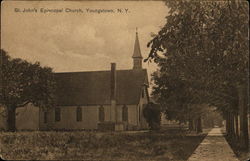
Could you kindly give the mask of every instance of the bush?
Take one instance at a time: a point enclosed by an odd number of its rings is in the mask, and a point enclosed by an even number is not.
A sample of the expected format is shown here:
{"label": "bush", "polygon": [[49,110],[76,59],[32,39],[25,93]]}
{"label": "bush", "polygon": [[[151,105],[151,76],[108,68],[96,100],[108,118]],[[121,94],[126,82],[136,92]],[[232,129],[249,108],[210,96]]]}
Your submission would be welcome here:
{"label": "bush", "polygon": [[160,128],[161,115],[161,111],[159,106],[151,102],[149,102],[143,110],[143,114],[147,122],[148,123],[151,130],[159,130]]}

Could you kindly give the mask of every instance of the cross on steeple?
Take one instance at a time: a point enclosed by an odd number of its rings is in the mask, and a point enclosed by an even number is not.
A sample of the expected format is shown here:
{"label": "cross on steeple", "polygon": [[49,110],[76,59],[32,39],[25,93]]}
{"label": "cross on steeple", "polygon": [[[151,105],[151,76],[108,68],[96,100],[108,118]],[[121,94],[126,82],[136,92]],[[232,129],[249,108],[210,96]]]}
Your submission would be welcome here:
{"label": "cross on steeple", "polygon": [[142,58],[140,47],[138,35],[137,26],[136,28],[136,34],[134,48],[134,52],[132,57],[133,59],[133,69],[142,69],[142,62],[143,56]]}

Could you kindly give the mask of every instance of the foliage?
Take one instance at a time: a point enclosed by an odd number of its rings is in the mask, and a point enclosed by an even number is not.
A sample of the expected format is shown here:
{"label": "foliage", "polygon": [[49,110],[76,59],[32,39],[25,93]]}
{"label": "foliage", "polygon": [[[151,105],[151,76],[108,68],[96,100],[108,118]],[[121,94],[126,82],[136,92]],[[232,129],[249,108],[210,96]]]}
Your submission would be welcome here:
{"label": "foliage", "polygon": [[16,107],[22,107],[30,103],[35,104],[33,105],[41,107],[45,108],[50,107],[54,104],[54,99],[53,95],[55,84],[53,76],[52,69],[48,67],[41,67],[40,62],[31,63],[21,59],[17,58],[11,58],[5,51],[1,49],[0,55],[1,61],[1,83],[0,104],[1,104],[7,107],[13,106]]}
{"label": "foliage", "polygon": [[213,128],[215,125],[221,127],[222,125],[223,118],[222,117],[218,111],[211,109],[206,113],[205,114],[203,118],[203,123],[204,127],[209,128]]}
{"label": "foliage", "polygon": [[151,102],[149,102],[143,110],[143,114],[145,118],[149,125],[150,129],[155,130],[159,130],[160,126],[161,118],[161,110],[159,106]]}
{"label": "foliage", "polygon": [[11,58],[5,51],[1,49],[0,54],[1,66],[0,71],[0,81],[1,79],[0,85],[1,89],[0,94],[0,106],[4,107],[4,111],[7,123],[7,131],[15,131],[15,122],[16,108],[23,107],[30,103],[36,106],[40,107],[45,110],[48,108],[53,107],[54,103],[54,99],[55,83],[52,71],[52,69],[48,67],[42,67],[39,62],[31,63],[21,59],[17,58]]}
{"label": "foliage", "polygon": [[[154,85],[153,93],[160,104],[172,113],[173,117],[179,119],[187,114],[189,104],[207,104],[218,107],[221,111],[237,111],[237,101],[238,103],[237,87],[239,84],[247,86],[248,80],[249,50],[248,37],[248,3],[244,2],[226,1],[196,1],[194,2],[183,0],[177,1],[167,1],[166,4],[170,9],[165,26],[159,32],[148,44],[151,49],[149,56],[145,61],[153,59],[160,67],[158,71],[153,74]],[[174,114],[173,110],[180,111]]]}

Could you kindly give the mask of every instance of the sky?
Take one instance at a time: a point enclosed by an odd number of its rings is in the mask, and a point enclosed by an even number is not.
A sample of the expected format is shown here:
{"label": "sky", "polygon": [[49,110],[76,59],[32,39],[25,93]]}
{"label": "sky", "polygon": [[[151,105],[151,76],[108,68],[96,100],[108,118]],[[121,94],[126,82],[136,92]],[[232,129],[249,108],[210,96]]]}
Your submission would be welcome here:
{"label": "sky", "polygon": [[[115,62],[118,69],[132,69],[132,57],[135,38],[135,29],[138,28],[138,32],[141,50],[143,57],[146,58],[150,50],[146,45],[152,38],[150,33],[157,33],[166,22],[166,18],[168,10],[163,1],[70,1],[6,1],[2,3],[1,18],[1,48],[7,51],[11,57],[15,57],[22,58],[31,62],[39,61],[42,66],[47,66],[52,67],[54,72],[92,71],[101,70],[110,70],[110,63]],[[156,69],[156,65],[152,63],[143,63],[143,67],[147,69],[149,76]],[[44,13],[40,11],[41,8],[46,9],[54,9],[58,10],[63,9],[63,12],[56,12]],[[87,12],[87,9],[92,10],[99,9],[112,10],[115,12],[104,12],[100,13],[96,12]],[[80,10],[83,12],[66,12],[66,8],[73,10]],[[24,9],[37,10],[37,12],[22,12]],[[122,13],[116,11],[121,8]]]}

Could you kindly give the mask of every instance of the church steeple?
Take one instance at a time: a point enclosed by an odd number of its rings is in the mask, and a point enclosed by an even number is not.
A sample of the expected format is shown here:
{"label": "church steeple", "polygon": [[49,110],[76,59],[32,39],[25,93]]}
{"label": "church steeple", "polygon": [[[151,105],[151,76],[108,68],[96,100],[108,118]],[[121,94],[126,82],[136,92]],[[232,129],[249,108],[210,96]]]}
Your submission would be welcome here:
{"label": "church steeple", "polygon": [[133,69],[142,69],[142,62],[143,56],[142,58],[140,47],[138,35],[137,28],[136,29],[136,35],[134,47],[134,52],[132,57],[133,59]]}

